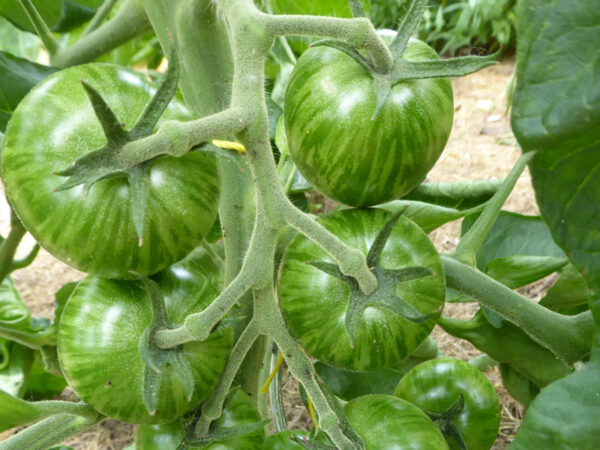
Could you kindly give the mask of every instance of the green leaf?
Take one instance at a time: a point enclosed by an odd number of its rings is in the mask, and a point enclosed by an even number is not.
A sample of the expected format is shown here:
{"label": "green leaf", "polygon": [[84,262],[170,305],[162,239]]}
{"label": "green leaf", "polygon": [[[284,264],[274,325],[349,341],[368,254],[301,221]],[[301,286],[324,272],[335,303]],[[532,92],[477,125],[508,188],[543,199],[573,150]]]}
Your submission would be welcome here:
{"label": "green leaf", "polygon": [[[540,216],[529,216],[505,211],[501,211],[485,240],[477,256],[477,267],[486,273],[490,262],[498,258],[511,257],[515,255],[564,258],[565,254],[554,242],[547,226]],[[466,216],[462,225],[461,235],[465,235],[477,218],[477,214]]]}
{"label": "green leaf", "polygon": [[472,210],[461,211],[457,209],[444,207],[418,201],[400,200],[396,200],[391,202],[376,206],[378,207],[394,213],[402,209],[405,210],[404,215],[411,219],[427,233],[432,231],[446,223],[462,218],[469,214]]}
{"label": "green leaf", "polygon": [[498,281],[513,289],[521,287],[541,279],[559,270],[569,263],[566,258],[560,258],[545,256],[533,256],[515,255],[494,259],[488,265],[487,270],[487,274]]}
{"label": "green leaf", "polygon": [[589,290],[585,279],[579,270],[573,265],[569,263],[561,272],[560,278],[555,283],[540,302],[540,304],[554,311],[566,314],[575,314],[586,310],[588,306],[589,296]]}
{"label": "green leaf", "polygon": [[526,409],[535,398],[540,391],[540,389],[537,385],[514,369],[510,364],[503,363],[499,365],[503,385],[512,397],[520,403],[521,403]]}
{"label": "green leaf", "polygon": [[35,85],[56,71],[57,69],[40,65],[12,55],[8,53],[0,51],[0,131],[4,132],[10,116],[21,100],[29,91]]}
{"label": "green leaf", "polygon": [[600,365],[596,363],[589,363],[583,368],[543,389],[530,406],[521,425],[511,448],[517,450],[527,450],[535,448],[551,450],[555,449],[592,450],[597,449],[600,432],[600,395],[597,382],[600,378]]}
{"label": "green leaf", "polygon": [[48,372],[44,366],[41,353],[37,351],[34,354],[33,363],[27,375],[24,397],[30,400],[40,400],[49,399],[62,393],[67,384],[64,378]]}
{"label": "green leaf", "polygon": [[32,319],[29,310],[22,301],[18,292],[14,287],[12,280],[10,278],[6,278],[0,285],[0,335],[20,342],[26,345],[30,344],[35,347],[49,332],[50,322],[46,319]]}
{"label": "green leaf", "polygon": [[0,371],[0,390],[16,397],[22,397],[25,392],[27,376],[33,357],[33,351],[30,349],[15,342],[7,341],[6,346],[9,351],[5,356],[3,367]]}
{"label": "green leaf", "polygon": [[[91,19],[94,13],[94,9],[101,3],[97,0],[90,1],[80,0],[31,0],[34,6],[50,29],[57,32],[65,32],[73,29],[77,27]],[[29,32],[34,33],[35,31],[26,13],[17,0],[0,0],[0,15],[12,22],[16,27]]]}
{"label": "green leaf", "polygon": [[490,180],[465,181],[446,183],[423,183],[407,194],[403,196],[403,200],[415,200],[452,209],[463,210],[479,206],[488,201],[502,186],[503,180],[497,179]]}
{"label": "green leaf", "polygon": [[[598,68],[598,43],[600,39],[600,10],[593,1],[558,0],[554,2],[541,2],[534,0],[520,0],[518,8],[517,82],[513,104],[512,123],[515,134],[524,151],[536,151],[536,155],[529,165],[538,204],[554,238],[577,268],[583,273],[591,290],[590,303],[596,322],[596,329],[600,328],[600,223],[600,124],[600,72]],[[596,333],[596,340],[592,358],[600,359],[600,334]]]}
{"label": "green leaf", "polygon": [[36,60],[38,56],[41,46],[41,42],[37,36],[20,30],[7,20],[0,16],[0,50],[7,52],[15,56],[25,58],[31,60]]}

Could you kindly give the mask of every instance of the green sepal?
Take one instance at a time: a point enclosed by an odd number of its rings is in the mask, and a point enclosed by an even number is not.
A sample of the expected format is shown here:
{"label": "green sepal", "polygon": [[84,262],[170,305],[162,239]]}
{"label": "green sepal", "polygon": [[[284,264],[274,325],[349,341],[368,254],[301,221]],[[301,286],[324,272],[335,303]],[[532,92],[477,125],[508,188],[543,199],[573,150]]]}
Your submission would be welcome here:
{"label": "green sepal", "polygon": [[129,184],[132,218],[138,239],[138,243],[140,248],[143,244],[144,226],[147,201],[150,189],[150,178],[148,166],[144,164],[143,165],[137,166],[128,171],[128,180]]}
{"label": "green sepal", "polygon": [[500,52],[497,52],[493,54],[485,56],[477,56],[473,55],[448,59],[439,59],[416,61],[401,59],[395,60],[391,76],[393,85],[405,80],[435,78],[460,77],[477,71],[483,68],[495,64]]}
{"label": "green sepal", "polygon": [[386,269],[386,274],[391,277],[397,282],[411,281],[417,279],[432,275],[434,275],[432,271],[426,267],[420,266],[415,266],[398,269]]}
{"label": "green sepal", "polygon": [[367,306],[372,305],[381,307],[401,316],[406,319],[416,323],[422,323],[438,315],[440,311],[436,311],[432,313],[422,314],[415,308],[399,296],[394,297],[396,298],[384,298],[378,299],[376,303],[367,303]]}
{"label": "green sepal", "polygon": [[378,233],[367,254],[366,260],[368,268],[374,268],[379,266],[381,255],[394,227],[404,212],[406,208],[405,208],[393,214],[391,218],[389,219]]}
{"label": "green sepal", "polygon": [[142,386],[142,398],[145,408],[151,416],[155,415],[161,387],[163,368],[168,364],[172,366],[176,376],[185,390],[188,401],[191,401],[194,391],[194,376],[188,362],[181,356],[181,348],[161,349],[154,344],[152,337],[155,331],[159,329],[173,328],[169,320],[163,296],[159,286],[149,278],[141,276],[139,280],[144,286],[152,307],[152,322],[143,332],[139,342],[139,349],[141,358],[144,363]]}
{"label": "green sepal", "polygon": [[391,76],[388,74],[383,74],[373,73],[374,87],[376,97],[377,101],[375,110],[370,120],[375,120],[378,116],[384,105],[390,93],[393,86]]}
{"label": "green sepal", "polygon": [[307,263],[327,274],[334,277],[339,279],[345,282],[355,289],[358,288],[358,284],[355,279],[342,273],[337,265],[333,263],[324,262],[320,261],[311,261]]}
{"label": "green sepal", "polygon": [[89,98],[98,119],[102,127],[108,142],[108,146],[113,147],[120,146],[129,141],[129,133],[123,128],[123,124],[119,121],[115,114],[99,92],[82,79],[81,82]]}
{"label": "green sepal", "polygon": [[460,415],[464,408],[464,397],[461,392],[458,397],[446,410],[441,413],[434,413],[426,412],[426,413],[439,429],[446,438],[449,437],[454,440],[460,450],[467,450],[468,448],[460,431],[453,421]]}
{"label": "green sepal", "polygon": [[156,125],[170,102],[175,96],[179,79],[179,61],[175,50],[175,46],[173,46],[168,59],[168,68],[159,86],[152,99],[148,104],[135,125],[129,133],[129,139],[132,140],[138,139],[152,134]]}
{"label": "green sepal", "polygon": [[396,36],[389,47],[391,53],[395,60],[400,59],[406,50],[406,46],[411,37],[415,32],[420,21],[426,9],[427,4],[427,0],[412,0],[408,6],[404,15],[400,21]]}
{"label": "green sepal", "polygon": [[360,53],[350,44],[344,41],[336,39],[323,39],[315,42],[311,44],[311,47],[324,46],[330,47],[336,49],[345,53],[351,57],[367,71],[372,74],[376,73],[373,63],[366,58]]}

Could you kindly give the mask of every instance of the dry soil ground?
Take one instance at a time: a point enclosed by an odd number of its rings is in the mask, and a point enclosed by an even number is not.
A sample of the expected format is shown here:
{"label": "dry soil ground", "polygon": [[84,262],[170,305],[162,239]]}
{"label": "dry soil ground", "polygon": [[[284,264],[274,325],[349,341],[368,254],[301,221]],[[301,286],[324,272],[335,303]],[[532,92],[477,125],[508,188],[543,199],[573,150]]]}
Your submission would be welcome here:
{"label": "dry soil ground", "polygon": [[[428,177],[428,181],[449,181],[502,178],[508,173],[520,153],[510,129],[509,118],[505,115],[506,103],[506,86],[514,68],[513,61],[507,60],[473,75],[454,80],[455,104],[455,114],[454,127],[446,150]],[[79,279],[84,276],[42,251],[34,264],[26,269],[15,272],[13,276],[17,287],[35,315],[53,317],[53,294],[63,283]],[[70,440],[66,444],[78,449],[120,449],[132,443],[135,435],[135,427],[109,420],[95,427],[84,434]],[[486,373],[497,389],[502,407],[502,421],[499,437],[494,448],[505,448],[518,428],[522,414],[522,408],[502,388],[498,371],[493,369]],[[524,173],[504,208],[513,211],[528,214],[537,214],[537,209],[528,173]],[[289,379],[284,386],[289,413],[289,424],[299,428],[310,424],[310,419],[297,396],[297,385]],[[477,350],[469,344],[446,335],[442,330],[436,329],[434,335],[447,355],[467,360],[478,354]],[[431,237],[440,251],[450,252],[457,243],[459,223],[451,223],[432,233]],[[445,314],[457,317],[470,317],[476,307],[472,305],[454,305],[446,307]],[[9,226],[9,209],[2,203],[0,213],[0,231],[5,234]],[[523,291],[535,300],[540,295],[542,288],[533,286]],[[27,238],[19,252],[24,253],[34,242]],[[0,440],[6,438],[11,432],[0,434]],[[72,392],[66,392],[65,396],[73,396]]]}

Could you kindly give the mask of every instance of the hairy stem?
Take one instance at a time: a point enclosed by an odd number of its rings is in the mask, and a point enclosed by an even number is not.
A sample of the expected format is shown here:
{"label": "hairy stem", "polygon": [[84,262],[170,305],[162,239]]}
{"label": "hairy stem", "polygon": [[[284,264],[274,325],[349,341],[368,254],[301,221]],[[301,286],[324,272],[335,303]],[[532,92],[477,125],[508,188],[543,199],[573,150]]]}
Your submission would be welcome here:
{"label": "hairy stem", "polygon": [[489,201],[473,225],[469,230],[461,239],[455,251],[452,256],[456,259],[464,263],[472,266],[476,266],[476,257],[495,221],[500,213],[502,207],[506,201],[527,164],[534,157],[535,152],[529,152],[523,154],[513,167],[500,188],[494,196]]}
{"label": "hairy stem", "polygon": [[239,369],[245,357],[255,341],[259,336],[259,330],[255,321],[251,320],[242,334],[241,334],[231,352],[224,371],[217,385],[207,400],[203,403],[201,416],[195,427],[194,434],[199,438],[203,437],[208,435],[210,424],[221,415],[224,400]]}
{"label": "hairy stem", "polygon": [[84,36],[70,47],[60,48],[52,55],[51,62],[54,67],[67,67],[90,62],[150,29],[150,24],[143,10],[135,0],[128,0],[114,17],[100,26],[95,30]]}
{"label": "hairy stem", "polygon": [[86,417],[77,415],[61,414],[54,416],[48,418],[23,430],[0,443],[0,450],[44,450],[62,442],[70,437],[80,433],[84,431],[103,420],[105,417],[96,413],[94,417]]}
{"label": "hairy stem", "polygon": [[539,344],[547,348],[565,362],[572,363],[579,361],[590,351],[593,329],[593,322],[590,311],[572,316],[567,316],[552,311],[536,303],[531,301],[472,267],[447,256],[442,257],[448,287],[455,289],[473,298],[520,328]]}
{"label": "hairy stem", "polygon": [[84,31],[82,37],[90,33],[99,27],[106,18],[118,0],[104,0],[103,4],[99,7],[94,16]]}
{"label": "hairy stem", "polygon": [[277,15],[267,16],[266,23],[266,30],[273,35],[307,35],[340,39],[350,44],[357,49],[366,49],[372,56],[375,72],[383,74],[387,74],[391,72],[393,65],[393,58],[388,48],[383,41],[377,34],[375,29],[369,19],[363,17],[351,19],[347,19],[317,16]]}
{"label": "hairy stem", "polygon": [[26,232],[26,230],[16,216],[13,210],[11,208],[11,229],[7,237],[0,245],[0,281],[1,283],[12,270],[15,253],[20,243]]}
{"label": "hairy stem", "polygon": [[46,49],[52,56],[59,50],[60,46],[58,42],[54,37],[50,29],[33,4],[31,0],[19,0],[19,2],[26,13],[31,23]]}

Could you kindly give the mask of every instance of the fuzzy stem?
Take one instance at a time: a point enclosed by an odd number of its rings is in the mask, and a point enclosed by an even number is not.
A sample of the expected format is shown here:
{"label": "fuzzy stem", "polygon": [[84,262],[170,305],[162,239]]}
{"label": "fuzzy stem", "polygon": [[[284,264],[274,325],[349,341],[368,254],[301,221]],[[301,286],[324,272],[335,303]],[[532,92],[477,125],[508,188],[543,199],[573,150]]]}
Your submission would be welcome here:
{"label": "fuzzy stem", "polygon": [[54,37],[50,29],[33,4],[31,0],[19,0],[19,2],[26,13],[32,25],[47,51],[53,56],[60,48],[58,41]]}
{"label": "fuzzy stem", "polygon": [[113,18],[95,30],[84,36],[70,47],[58,49],[52,56],[51,61],[53,66],[60,67],[67,67],[90,62],[150,29],[150,24],[142,8],[133,0],[129,0],[125,4]]}
{"label": "fuzzy stem", "polygon": [[11,208],[11,229],[8,236],[0,245],[0,282],[2,282],[5,278],[13,269],[13,262],[15,253],[20,243],[26,232],[26,230],[16,216],[13,210]]}
{"label": "fuzzy stem", "polygon": [[77,415],[63,414],[50,417],[21,431],[0,443],[0,450],[43,450],[62,442],[70,437],[82,432],[103,420],[105,418],[97,413],[93,416],[87,417]]}
{"label": "fuzzy stem", "polygon": [[494,311],[502,317],[520,328],[539,344],[550,350],[559,358],[568,363],[573,363],[580,360],[589,353],[592,340],[593,322],[590,311],[572,316],[567,316],[552,311],[526,298],[474,268],[447,256],[442,256],[447,283],[447,287],[455,289],[475,299],[481,304]]}
{"label": "fuzzy stem", "polygon": [[530,160],[534,156],[535,152],[529,152],[522,155],[513,167],[505,179],[501,187],[487,204],[473,225],[469,230],[461,239],[455,251],[452,256],[457,260],[472,266],[476,266],[476,256],[499,214],[503,205],[512,191],[521,174]]}
{"label": "fuzzy stem", "polygon": [[387,46],[377,34],[375,29],[369,19],[362,17],[351,19],[347,19],[317,16],[279,15],[274,15],[266,17],[266,30],[272,35],[306,35],[340,39],[350,44],[357,49],[365,49],[372,55],[375,72],[382,74],[389,74],[393,67],[393,58]]}
{"label": "fuzzy stem", "polygon": [[224,371],[220,378],[218,383],[208,399],[204,403],[202,407],[201,417],[196,424],[194,432],[195,436],[200,438],[208,435],[210,424],[221,415],[224,400],[239,369],[243,361],[253,344],[260,334],[256,322],[252,319],[238,339],[230,354]]}
{"label": "fuzzy stem", "polygon": [[94,16],[82,34],[84,36],[90,33],[99,27],[108,15],[118,0],[105,0],[100,7],[99,7]]}
{"label": "fuzzy stem", "polygon": [[161,155],[167,154],[175,156],[181,156],[195,146],[213,139],[238,132],[246,127],[246,120],[243,109],[231,108],[215,114],[188,122],[168,121],[163,124],[156,133],[147,137],[135,140],[124,145],[118,155],[119,162],[125,167],[133,167]]}

